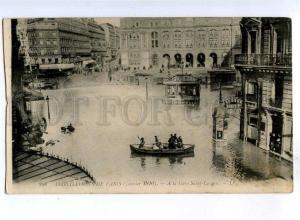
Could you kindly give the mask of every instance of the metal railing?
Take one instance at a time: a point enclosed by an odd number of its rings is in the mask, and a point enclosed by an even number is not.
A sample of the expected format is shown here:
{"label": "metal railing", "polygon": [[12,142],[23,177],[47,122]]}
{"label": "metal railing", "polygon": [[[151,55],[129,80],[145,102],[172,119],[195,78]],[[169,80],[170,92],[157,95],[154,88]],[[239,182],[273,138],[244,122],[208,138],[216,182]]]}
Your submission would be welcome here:
{"label": "metal railing", "polygon": [[235,56],[235,64],[253,65],[270,66],[292,66],[292,54],[240,54]]}

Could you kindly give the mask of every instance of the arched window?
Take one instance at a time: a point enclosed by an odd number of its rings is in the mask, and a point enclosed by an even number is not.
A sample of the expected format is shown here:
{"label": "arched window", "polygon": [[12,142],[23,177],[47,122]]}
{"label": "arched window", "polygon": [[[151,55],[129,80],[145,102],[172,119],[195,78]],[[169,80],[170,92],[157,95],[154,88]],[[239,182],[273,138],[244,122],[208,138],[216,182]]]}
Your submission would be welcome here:
{"label": "arched window", "polygon": [[187,30],[185,33],[185,47],[188,48],[192,48],[194,43],[194,34],[192,30]]}
{"label": "arched window", "polygon": [[158,32],[154,31],[152,32],[151,33],[151,44],[152,48],[157,48],[158,46]]}
{"label": "arched window", "polygon": [[181,48],[182,40],[182,34],[180,30],[176,30],[174,31],[174,35],[173,39],[174,37],[174,42],[175,48]]}

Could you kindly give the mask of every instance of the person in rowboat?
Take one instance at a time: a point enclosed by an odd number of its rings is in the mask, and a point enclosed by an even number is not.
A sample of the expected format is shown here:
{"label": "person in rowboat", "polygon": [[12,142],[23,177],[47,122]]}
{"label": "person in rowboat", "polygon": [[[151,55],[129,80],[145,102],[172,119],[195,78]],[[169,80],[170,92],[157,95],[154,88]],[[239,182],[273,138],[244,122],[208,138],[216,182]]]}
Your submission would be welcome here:
{"label": "person in rowboat", "polygon": [[180,135],[177,140],[177,147],[179,148],[183,148],[183,141]]}
{"label": "person in rowboat", "polygon": [[138,138],[140,141],[139,148],[143,148],[145,144],[145,141],[143,137],[140,138],[139,136]]}
{"label": "person in rowboat", "polygon": [[162,145],[157,136],[155,136],[155,146],[156,146],[160,149],[161,149],[161,145]]}
{"label": "person in rowboat", "polygon": [[175,148],[177,148],[178,143],[178,139],[176,133],[173,135],[174,147]]}
{"label": "person in rowboat", "polygon": [[175,149],[175,140],[173,134],[171,134],[169,140],[168,141],[168,145],[169,149]]}

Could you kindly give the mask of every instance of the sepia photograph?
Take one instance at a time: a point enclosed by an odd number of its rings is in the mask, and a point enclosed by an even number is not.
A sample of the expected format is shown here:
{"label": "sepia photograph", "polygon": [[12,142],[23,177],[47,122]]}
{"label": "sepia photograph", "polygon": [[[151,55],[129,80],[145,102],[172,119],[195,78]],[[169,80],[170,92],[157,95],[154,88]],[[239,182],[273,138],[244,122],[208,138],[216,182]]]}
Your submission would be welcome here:
{"label": "sepia photograph", "polygon": [[3,38],[7,104],[6,119],[6,191],[13,194],[26,193],[288,193],[293,192],[293,115],[292,82],[292,20],[286,17],[65,17],[41,18],[7,18],[3,20]]}

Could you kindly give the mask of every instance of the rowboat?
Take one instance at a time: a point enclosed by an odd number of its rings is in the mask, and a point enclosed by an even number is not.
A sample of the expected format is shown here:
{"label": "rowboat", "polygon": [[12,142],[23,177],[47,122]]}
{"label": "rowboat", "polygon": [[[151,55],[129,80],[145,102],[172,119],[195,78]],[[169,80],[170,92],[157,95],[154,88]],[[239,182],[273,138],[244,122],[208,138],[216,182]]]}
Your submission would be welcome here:
{"label": "rowboat", "polygon": [[173,149],[167,148],[168,144],[162,144],[162,148],[160,149],[153,144],[144,145],[141,149],[139,146],[141,145],[137,144],[131,144],[130,147],[132,153],[144,154],[153,155],[163,156],[166,155],[178,155],[189,154],[194,153],[194,148],[195,146],[191,144],[183,144],[183,147]]}

